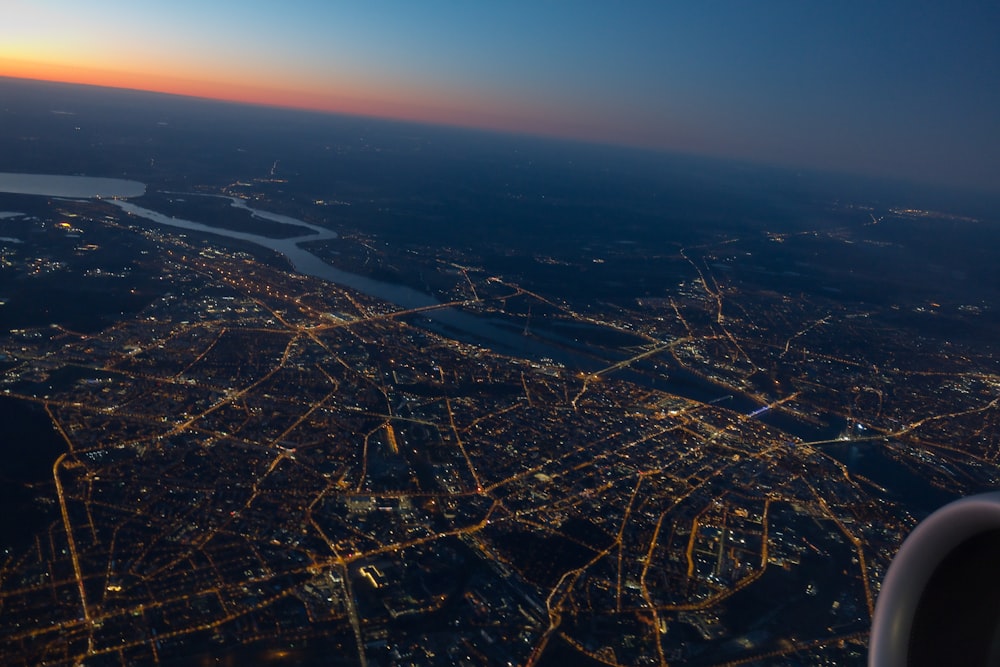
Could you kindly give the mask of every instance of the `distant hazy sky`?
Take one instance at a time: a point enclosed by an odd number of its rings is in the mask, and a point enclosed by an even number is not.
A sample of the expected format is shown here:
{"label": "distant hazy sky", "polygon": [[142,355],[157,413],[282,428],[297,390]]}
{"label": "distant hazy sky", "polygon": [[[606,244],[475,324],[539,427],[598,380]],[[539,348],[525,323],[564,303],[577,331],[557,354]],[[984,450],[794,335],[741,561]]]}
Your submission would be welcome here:
{"label": "distant hazy sky", "polygon": [[626,2],[579,0],[500,0],[496,1],[176,0],[149,3],[136,0],[4,0],[0,8],[0,75],[80,82],[563,136],[767,162],[877,174],[1000,191],[1000,2],[896,0],[633,0]]}

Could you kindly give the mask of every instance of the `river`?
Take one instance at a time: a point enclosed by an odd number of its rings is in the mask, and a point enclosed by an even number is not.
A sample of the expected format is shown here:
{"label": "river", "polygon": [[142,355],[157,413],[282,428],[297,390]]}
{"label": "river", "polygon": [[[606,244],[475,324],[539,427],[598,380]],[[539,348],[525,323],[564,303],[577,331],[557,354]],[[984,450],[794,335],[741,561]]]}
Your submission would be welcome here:
{"label": "river", "polygon": [[[290,238],[276,239],[255,234],[211,226],[197,222],[169,216],[125,201],[115,200],[109,202],[128,213],[157,223],[191,231],[203,232],[253,243],[281,254],[289,261],[296,272],[336,283],[407,309],[438,305],[439,301],[427,294],[406,286],[383,282],[338,269],[304,248],[299,244],[338,238],[335,232],[290,217],[251,208],[240,198],[230,198],[234,206],[248,210],[257,217],[309,229],[310,233]],[[536,360],[549,359],[563,364],[569,369],[593,372],[605,368],[612,362],[627,358],[625,354],[609,360],[612,355],[606,348],[597,348],[536,326],[532,336],[525,336],[521,330],[501,320],[475,316],[452,308],[442,308],[421,313],[417,324],[453,338],[484,346],[502,354]],[[655,377],[626,368],[616,371],[616,376],[645,386],[702,402],[710,402],[724,394],[721,388],[687,370],[674,366],[667,376]],[[758,416],[760,420],[807,440],[825,439],[833,435],[832,431],[816,429],[777,411]],[[760,407],[758,403],[740,393],[727,390],[732,395],[726,407],[746,414]]]}
{"label": "river", "polygon": [[[338,234],[330,230],[315,226],[294,218],[252,208],[239,198],[231,198],[233,206],[248,210],[256,217],[308,229],[310,233],[289,238],[277,239],[250,233],[227,229],[165,215],[129,202],[115,199],[108,201],[127,213],[159,224],[236,239],[258,245],[283,255],[298,273],[323,279],[361,292],[407,309],[439,305],[439,301],[432,296],[406,286],[383,282],[338,269],[302,247],[302,243],[336,239]],[[428,320],[428,328],[465,341],[486,346],[504,354],[537,359],[548,358],[574,368],[597,371],[603,364],[589,356],[581,354],[525,336],[518,331],[503,327],[501,323],[478,317],[449,308],[426,311],[419,316]]]}

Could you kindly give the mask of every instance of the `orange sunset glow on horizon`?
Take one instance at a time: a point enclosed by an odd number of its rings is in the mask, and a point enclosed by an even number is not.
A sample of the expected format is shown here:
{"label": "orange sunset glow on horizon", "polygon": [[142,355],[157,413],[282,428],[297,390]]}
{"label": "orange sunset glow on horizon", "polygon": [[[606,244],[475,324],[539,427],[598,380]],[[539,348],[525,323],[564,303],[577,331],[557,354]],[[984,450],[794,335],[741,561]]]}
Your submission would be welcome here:
{"label": "orange sunset glow on horizon", "polygon": [[[329,83],[309,86],[309,82],[301,81],[299,87],[289,87],[286,83],[258,80],[239,72],[229,73],[205,71],[186,74],[175,72],[169,74],[154,70],[136,71],[51,62],[22,60],[0,56],[0,76],[103,87],[127,89],[239,103],[339,114],[345,114],[455,126],[574,138],[586,137],[599,123],[582,119],[567,120],[559,117],[557,112],[539,113],[513,107],[506,109],[496,100],[471,98],[452,100],[414,90],[392,91],[378,90],[373,86],[352,88]],[[622,143],[640,143],[623,138]]]}
{"label": "orange sunset glow on horizon", "polygon": [[144,91],[244,103],[338,113],[365,115],[386,115],[383,104],[367,99],[366,91],[358,91],[355,95],[311,90],[282,89],[279,85],[269,86],[261,83],[240,83],[234,76],[227,79],[221,77],[211,78],[195,73],[185,76],[178,73],[168,74],[152,71],[141,72],[47,62],[17,60],[10,58],[0,58],[0,74],[10,77]]}

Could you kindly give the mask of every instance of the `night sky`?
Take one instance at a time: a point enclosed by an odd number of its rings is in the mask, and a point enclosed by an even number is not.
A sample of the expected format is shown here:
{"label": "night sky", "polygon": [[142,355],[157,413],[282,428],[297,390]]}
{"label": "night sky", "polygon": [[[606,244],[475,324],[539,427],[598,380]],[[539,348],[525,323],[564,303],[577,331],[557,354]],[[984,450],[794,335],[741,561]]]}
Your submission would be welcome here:
{"label": "night sky", "polygon": [[812,2],[798,0],[610,3],[597,1],[389,2],[178,0],[164,4],[129,0],[6,0],[0,10],[0,75],[88,83],[557,136],[785,165],[861,173],[1000,192],[1000,3],[970,0],[954,3],[911,0]]}

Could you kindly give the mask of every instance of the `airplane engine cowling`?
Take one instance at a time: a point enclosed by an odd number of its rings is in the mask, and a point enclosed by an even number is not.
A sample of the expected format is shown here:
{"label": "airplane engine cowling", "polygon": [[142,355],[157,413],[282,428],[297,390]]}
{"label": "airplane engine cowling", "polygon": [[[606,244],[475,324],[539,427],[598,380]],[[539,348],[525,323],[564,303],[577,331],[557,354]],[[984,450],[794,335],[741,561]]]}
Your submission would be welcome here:
{"label": "airplane engine cowling", "polygon": [[1000,665],[1000,491],[964,498],[946,505],[922,521],[906,539],[888,569],[875,608],[870,640],[868,663],[870,667],[917,667],[927,665]]}

